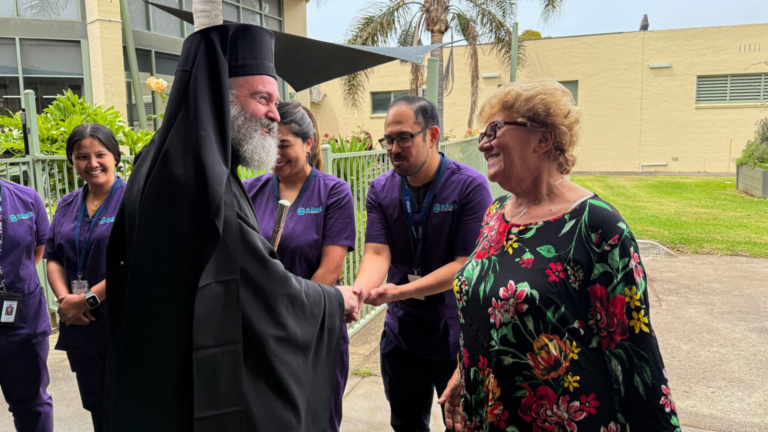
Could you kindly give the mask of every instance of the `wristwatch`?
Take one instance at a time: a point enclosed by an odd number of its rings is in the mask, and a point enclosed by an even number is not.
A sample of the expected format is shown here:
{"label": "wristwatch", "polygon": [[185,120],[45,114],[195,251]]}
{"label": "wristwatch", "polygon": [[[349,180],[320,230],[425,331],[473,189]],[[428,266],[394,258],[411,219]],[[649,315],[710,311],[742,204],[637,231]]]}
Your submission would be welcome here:
{"label": "wristwatch", "polygon": [[90,310],[92,310],[96,308],[100,305],[100,302],[97,296],[89,290],[85,292],[85,297],[86,303]]}

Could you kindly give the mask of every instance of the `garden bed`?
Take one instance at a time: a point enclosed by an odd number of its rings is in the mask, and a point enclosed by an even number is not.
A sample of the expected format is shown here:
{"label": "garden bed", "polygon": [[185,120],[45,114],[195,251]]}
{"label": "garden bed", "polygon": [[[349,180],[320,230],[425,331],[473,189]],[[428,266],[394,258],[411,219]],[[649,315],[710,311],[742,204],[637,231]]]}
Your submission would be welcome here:
{"label": "garden bed", "polygon": [[768,170],[764,170],[746,165],[739,165],[737,168],[737,189],[750,195],[760,198],[768,198]]}

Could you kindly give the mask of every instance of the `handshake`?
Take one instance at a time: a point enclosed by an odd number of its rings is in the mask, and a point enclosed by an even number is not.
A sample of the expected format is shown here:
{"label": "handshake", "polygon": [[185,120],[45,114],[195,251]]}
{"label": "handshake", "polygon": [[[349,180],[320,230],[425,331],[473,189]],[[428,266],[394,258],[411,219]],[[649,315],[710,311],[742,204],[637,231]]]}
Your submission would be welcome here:
{"label": "handshake", "polygon": [[367,295],[361,287],[355,286],[339,286],[337,287],[341,292],[344,298],[345,310],[345,323],[350,323],[358,320],[358,313],[359,309],[364,303],[376,306],[396,300],[402,300],[405,296],[400,287],[392,284],[385,284],[380,287],[372,289]]}

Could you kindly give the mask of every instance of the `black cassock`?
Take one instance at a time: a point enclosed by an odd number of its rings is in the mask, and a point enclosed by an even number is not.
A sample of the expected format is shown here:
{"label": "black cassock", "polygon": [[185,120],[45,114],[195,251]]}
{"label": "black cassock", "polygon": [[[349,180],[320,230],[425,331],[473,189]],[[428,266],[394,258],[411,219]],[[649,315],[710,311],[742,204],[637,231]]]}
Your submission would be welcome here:
{"label": "black cassock", "polygon": [[263,28],[247,25],[223,25],[196,32],[185,40],[163,124],[132,173],[111,235],[108,253],[107,294],[110,304],[106,397],[109,430],[130,432],[175,431],[326,431],[344,307],[339,290],[296,277],[285,270],[260,230],[250,201],[236,173],[238,162],[230,147],[228,77],[247,75],[272,75],[272,34]]}

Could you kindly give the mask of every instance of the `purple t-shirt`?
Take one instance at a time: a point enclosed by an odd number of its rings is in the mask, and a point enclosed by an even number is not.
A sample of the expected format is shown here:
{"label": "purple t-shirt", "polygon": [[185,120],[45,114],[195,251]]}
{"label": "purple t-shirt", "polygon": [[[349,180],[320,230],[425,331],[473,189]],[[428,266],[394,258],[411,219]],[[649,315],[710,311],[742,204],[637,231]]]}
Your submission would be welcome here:
{"label": "purple t-shirt", "polygon": [[[83,196],[83,189],[81,188],[65,196],[60,200],[52,222],[49,236],[46,244],[45,257],[48,260],[58,261],[65,269],[67,287],[71,294],[71,281],[77,280],[77,256],[74,239],[79,210]],[[111,199],[103,204],[104,208],[90,235],[89,247],[86,253],[82,279],[88,281],[90,288],[106,279],[106,260],[107,246],[113,223],[127,184],[123,183],[115,192]],[[56,350],[84,350],[102,353],[105,349],[107,309],[107,299],[91,312],[96,320],[85,326],[71,325],[61,325]],[[81,225],[79,242],[81,246],[91,227],[91,220],[86,212]]]}
{"label": "purple t-shirt", "polygon": [[36,342],[50,334],[51,330],[47,312],[45,299],[34,261],[34,249],[38,246],[44,245],[49,232],[49,222],[43,201],[34,189],[6,181],[0,180],[2,188],[2,250],[0,254],[0,266],[5,277],[5,284],[7,292],[21,295],[18,305],[16,320],[14,324],[0,326],[0,350],[5,354],[25,344]]}
{"label": "purple t-shirt", "polygon": [[[436,186],[427,225],[423,234],[421,274],[426,275],[451,262],[458,256],[469,256],[474,251],[484,215],[492,200],[487,181],[478,171],[452,160]],[[454,294],[450,289],[442,293],[429,296],[424,300],[410,299],[389,303],[385,324],[385,330],[390,338],[403,349],[428,358],[439,359],[454,359],[459,351],[459,327],[457,306]],[[366,243],[386,244],[390,248],[391,264],[388,274],[388,282],[399,285],[408,283],[408,275],[413,273],[413,257],[403,203],[401,177],[392,170],[372,181],[366,202],[367,216]],[[418,209],[414,214],[414,223],[418,227],[420,216]]]}
{"label": "purple t-shirt", "polygon": [[[295,201],[289,209],[278,247],[278,255],[286,270],[300,277],[310,280],[320,266],[322,246],[327,245],[339,245],[348,246],[350,251],[354,250],[355,240],[355,217],[352,196],[349,186],[342,180],[319,171],[313,168]],[[272,237],[279,198],[277,178],[271,173],[244,181],[245,188],[253,203],[256,216],[263,236],[269,241]]]}

